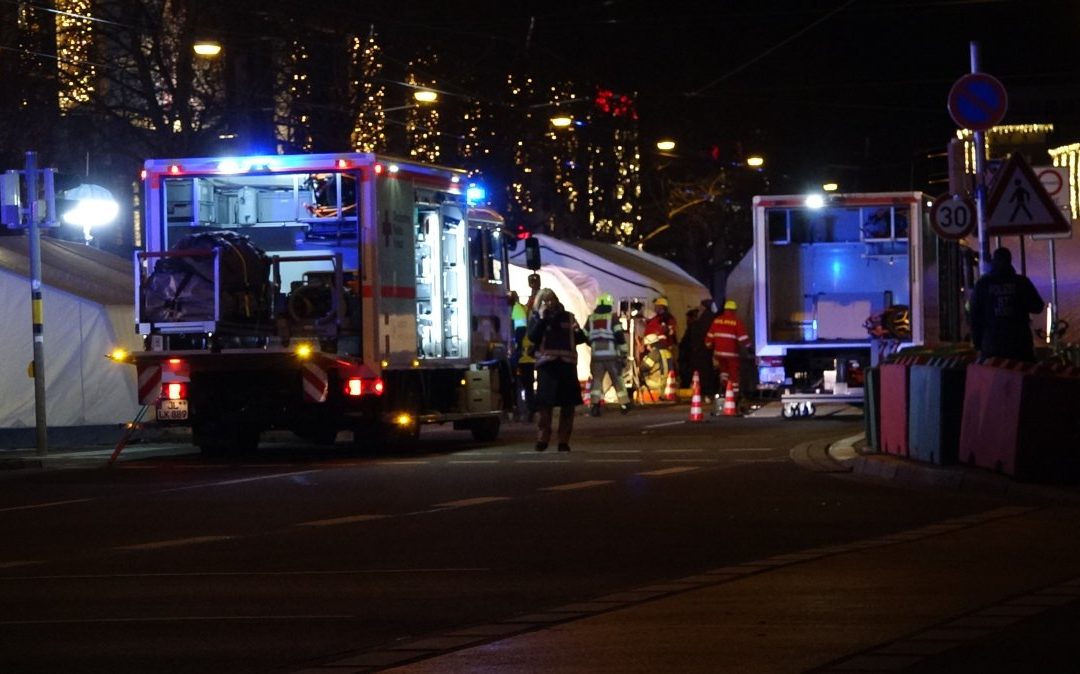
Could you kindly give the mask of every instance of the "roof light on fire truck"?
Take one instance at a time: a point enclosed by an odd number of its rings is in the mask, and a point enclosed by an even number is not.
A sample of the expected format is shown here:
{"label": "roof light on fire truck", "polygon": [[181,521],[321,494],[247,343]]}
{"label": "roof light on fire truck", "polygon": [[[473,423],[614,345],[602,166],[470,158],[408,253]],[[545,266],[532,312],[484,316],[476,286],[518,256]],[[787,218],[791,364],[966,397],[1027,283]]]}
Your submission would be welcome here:
{"label": "roof light on fire truck", "polygon": [[248,163],[247,170],[250,172],[268,172],[276,168],[278,164],[275,160],[263,157],[257,157],[259,158],[254,158]]}
{"label": "roof light on fire truck", "polygon": [[339,159],[335,161],[336,168],[341,169],[351,168],[351,162],[345,159]]}
{"label": "roof light on fire truck", "polygon": [[218,163],[218,173],[231,174],[239,173],[241,169],[239,162],[234,159],[224,159]]}
{"label": "roof light on fire truck", "polygon": [[380,175],[383,171],[383,166],[381,163],[377,163],[374,168],[375,170],[376,175]]}
{"label": "roof light on fire truck", "polygon": [[301,343],[296,346],[295,352],[298,357],[302,359],[306,359],[311,356],[313,350],[311,345],[307,343]]}
{"label": "roof light on fire truck", "polygon": [[147,177],[147,173],[146,169],[142,169],[140,172],[140,181],[145,181],[146,177]]}
{"label": "roof light on fire truck", "polygon": [[470,184],[466,190],[466,200],[469,205],[477,205],[486,201],[486,191],[482,186],[475,184]]}
{"label": "roof light on fire truck", "polygon": [[182,167],[177,164],[173,164],[167,167],[167,172],[172,175],[179,175],[182,171]]}
{"label": "roof light on fire truck", "polygon": [[388,171],[392,174],[399,172],[400,168],[397,164],[391,164],[389,165],[388,166]]}
{"label": "roof light on fire truck", "polygon": [[454,184],[458,184],[460,181],[460,176],[454,175],[452,176],[451,177],[451,183]]}
{"label": "roof light on fire truck", "polygon": [[806,207],[813,209],[819,209],[824,207],[825,203],[825,199],[823,195],[817,194],[812,194],[807,196],[804,203]]}

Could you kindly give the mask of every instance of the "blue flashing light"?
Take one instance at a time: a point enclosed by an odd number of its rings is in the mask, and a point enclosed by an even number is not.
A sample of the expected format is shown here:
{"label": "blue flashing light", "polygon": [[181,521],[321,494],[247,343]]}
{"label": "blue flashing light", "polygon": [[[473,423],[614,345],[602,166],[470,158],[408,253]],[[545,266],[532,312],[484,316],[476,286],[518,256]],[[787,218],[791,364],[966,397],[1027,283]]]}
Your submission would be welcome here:
{"label": "blue flashing light", "polygon": [[486,190],[481,186],[474,184],[470,184],[466,191],[466,200],[469,205],[477,205],[486,202]]}

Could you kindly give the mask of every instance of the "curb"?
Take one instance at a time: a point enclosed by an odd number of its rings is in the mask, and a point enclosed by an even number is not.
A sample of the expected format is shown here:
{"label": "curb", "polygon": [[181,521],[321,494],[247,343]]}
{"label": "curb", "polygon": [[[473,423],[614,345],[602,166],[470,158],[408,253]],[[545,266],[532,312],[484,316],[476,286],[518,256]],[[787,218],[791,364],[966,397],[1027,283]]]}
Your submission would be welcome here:
{"label": "curb", "polygon": [[941,466],[922,463],[905,458],[866,450],[864,433],[834,442],[828,446],[828,454],[831,459],[844,466],[853,474],[894,482],[906,486],[939,488],[990,496],[1058,502],[1080,502],[1080,489],[1076,486],[1063,486],[1018,482],[1007,476],[980,469],[961,465]]}

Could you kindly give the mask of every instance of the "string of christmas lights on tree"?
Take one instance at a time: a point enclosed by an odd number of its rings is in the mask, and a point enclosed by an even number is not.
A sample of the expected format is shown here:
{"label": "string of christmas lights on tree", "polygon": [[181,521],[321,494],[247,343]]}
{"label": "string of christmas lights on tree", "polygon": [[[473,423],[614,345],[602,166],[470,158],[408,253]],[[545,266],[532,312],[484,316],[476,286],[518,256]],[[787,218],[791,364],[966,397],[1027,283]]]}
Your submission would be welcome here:
{"label": "string of christmas lights on tree", "polygon": [[58,102],[61,112],[67,112],[90,101],[95,91],[97,72],[90,60],[94,42],[93,22],[90,16],[91,0],[56,0],[56,43],[58,84]]}
{"label": "string of christmas lights on tree", "polygon": [[283,67],[279,70],[278,83],[278,94],[275,98],[274,117],[275,138],[279,154],[294,151],[311,152],[314,144],[311,132],[311,121],[306,110],[312,97],[312,91],[308,70],[310,66],[310,55],[305,44],[298,40],[293,40],[287,53]]}
{"label": "string of christmas lights on tree", "polygon": [[[438,143],[439,113],[437,106],[428,103],[413,103],[406,109],[406,134],[409,156],[427,163],[438,163],[440,158],[440,148]],[[405,82],[413,91],[434,88],[436,84],[435,78],[425,74],[433,72],[437,61],[434,52],[428,50],[410,62]]]}
{"label": "string of christmas lights on tree", "polygon": [[350,64],[353,75],[350,81],[351,96],[353,107],[356,112],[350,137],[350,141],[354,150],[362,152],[382,152],[386,150],[387,141],[386,132],[386,118],[384,108],[385,87],[378,83],[383,69],[382,50],[373,25],[365,40],[354,36],[350,49]]}

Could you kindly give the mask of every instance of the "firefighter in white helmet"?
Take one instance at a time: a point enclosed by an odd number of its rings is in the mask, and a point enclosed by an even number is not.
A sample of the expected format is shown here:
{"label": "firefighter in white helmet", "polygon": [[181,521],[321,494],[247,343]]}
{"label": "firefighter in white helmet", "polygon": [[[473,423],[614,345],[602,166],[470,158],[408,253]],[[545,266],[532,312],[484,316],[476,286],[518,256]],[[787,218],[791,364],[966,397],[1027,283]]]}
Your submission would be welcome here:
{"label": "firefighter in white helmet", "polygon": [[623,368],[627,360],[628,348],[622,324],[614,314],[612,296],[608,293],[602,293],[598,298],[595,310],[587,319],[584,329],[591,352],[591,362],[590,373],[592,381],[589,415],[600,416],[600,404],[603,397],[605,376],[609,377],[616,391],[621,413],[628,413],[631,404],[622,375]]}

